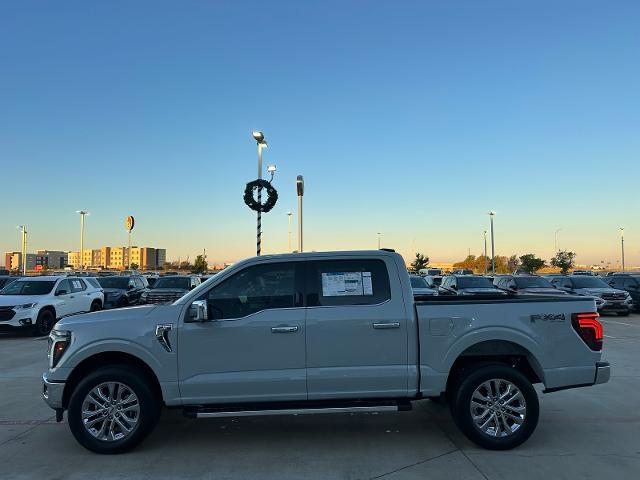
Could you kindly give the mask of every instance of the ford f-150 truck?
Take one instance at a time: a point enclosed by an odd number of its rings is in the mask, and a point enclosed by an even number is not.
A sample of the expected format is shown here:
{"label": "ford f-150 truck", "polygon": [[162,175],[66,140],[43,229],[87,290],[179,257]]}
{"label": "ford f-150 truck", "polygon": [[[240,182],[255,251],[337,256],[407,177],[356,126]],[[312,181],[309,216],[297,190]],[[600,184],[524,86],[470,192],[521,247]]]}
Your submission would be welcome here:
{"label": "ford f-150 truck", "polygon": [[61,422],[66,409],[71,432],[82,445],[97,453],[119,453],[132,448],[154,429],[163,407],[182,408],[187,416],[197,418],[259,415],[410,410],[413,402],[430,398],[446,398],[456,423],[473,442],[490,449],[510,449],[522,443],[532,434],[538,421],[539,407],[535,384],[542,384],[545,392],[608,382],[610,365],[600,361],[603,335],[593,299],[584,297],[438,296],[415,301],[403,257],[391,251],[363,251],[262,256],[242,261],[215,276],[170,305],[150,305],[86,314],[61,320],[51,332],[48,353],[49,368],[43,375],[43,396]]}

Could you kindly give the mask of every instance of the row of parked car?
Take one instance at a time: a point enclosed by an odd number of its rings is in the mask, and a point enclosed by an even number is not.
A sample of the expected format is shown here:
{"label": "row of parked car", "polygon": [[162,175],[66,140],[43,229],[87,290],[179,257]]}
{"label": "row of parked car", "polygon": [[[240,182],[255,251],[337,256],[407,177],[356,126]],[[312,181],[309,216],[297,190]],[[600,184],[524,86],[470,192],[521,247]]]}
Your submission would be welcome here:
{"label": "row of parked car", "polygon": [[37,336],[47,335],[58,320],[66,316],[105,309],[126,307],[132,305],[170,303],[178,299],[201,283],[201,278],[194,275],[176,275],[151,278],[145,275],[132,274],[94,277],[69,275],[25,277],[5,276],[0,277],[0,331],[20,329],[29,329]]}
{"label": "row of parked car", "polygon": [[593,297],[599,313],[612,313],[622,316],[627,316],[635,309],[640,309],[640,273],[616,273],[606,277],[579,274],[563,275],[556,274],[545,276],[522,274],[487,276],[481,276],[469,274],[453,274],[444,276],[410,275],[414,296],[437,295],[487,295],[491,296],[518,295],[575,295]]}

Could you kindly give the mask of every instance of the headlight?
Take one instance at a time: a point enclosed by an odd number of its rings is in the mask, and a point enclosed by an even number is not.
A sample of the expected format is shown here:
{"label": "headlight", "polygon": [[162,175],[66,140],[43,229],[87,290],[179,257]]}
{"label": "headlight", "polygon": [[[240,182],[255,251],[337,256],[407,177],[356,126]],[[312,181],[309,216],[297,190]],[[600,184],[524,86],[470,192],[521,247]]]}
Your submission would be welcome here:
{"label": "headlight", "polygon": [[52,369],[56,366],[71,342],[71,331],[66,331],[52,330],[49,337],[48,346],[48,355],[49,365]]}
{"label": "headlight", "polygon": [[13,310],[16,311],[24,309],[30,309],[34,308],[37,304],[38,303],[29,303],[25,304],[19,305],[13,307]]}

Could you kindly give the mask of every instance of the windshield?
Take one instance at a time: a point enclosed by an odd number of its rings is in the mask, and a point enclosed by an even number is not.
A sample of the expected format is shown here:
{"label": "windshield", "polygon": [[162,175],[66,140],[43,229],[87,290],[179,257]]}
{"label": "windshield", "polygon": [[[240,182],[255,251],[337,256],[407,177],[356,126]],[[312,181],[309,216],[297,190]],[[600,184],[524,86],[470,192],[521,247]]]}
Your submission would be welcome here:
{"label": "windshield", "polygon": [[411,285],[412,288],[429,288],[429,286],[424,278],[420,277],[412,277],[414,276],[410,277]]}
{"label": "windshield", "polygon": [[473,277],[461,277],[457,279],[458,288],[464,289],[467,288],[494,288],[492,282],[488,279],[484,277]]}
{"label": "windshield", "polygon": [[586,276],[573,276],[571,278],[575,289],[576,288],[612,288],[598,277]]}
{"label": "windshield", "polygon": [[102,277],[97,279],[102,288],[127,289],[129,281],[129,277]]}
{"label": "windshield", "polygon": [[12,282],[1,290],[0,294],[5,295],[44,295],[51,292],[56,282],[54,281],[37,281],[21,280]]}
{"label": "windshield", "polygon": [[190,285],[190,279],[183,277],[165,277],[157,280],[153,287],[154,289],[161,288],[168,288],[188,290]]}
{"label": "windshield", "polygon": [[514,279],[518,288],[554,288],[549,281],[541,277],[522,277]]}

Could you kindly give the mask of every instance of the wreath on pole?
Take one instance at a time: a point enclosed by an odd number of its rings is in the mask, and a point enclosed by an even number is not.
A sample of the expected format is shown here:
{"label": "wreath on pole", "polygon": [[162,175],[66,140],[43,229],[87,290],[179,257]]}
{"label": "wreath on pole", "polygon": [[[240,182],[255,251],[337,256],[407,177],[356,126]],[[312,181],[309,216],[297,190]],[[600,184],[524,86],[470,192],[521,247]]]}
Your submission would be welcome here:
{"label": "wreath on pole", "polygon": [[[278,194],[275,188],[267,180],[259,179],[247,183],[244,193],[244,202],[252,210],[265,213],[270,211],[275,205],[278,198]],[[262,204],[257,201],[254,196],[254,190],[259,188],[266,190],[267,196],[267,200]]]}

